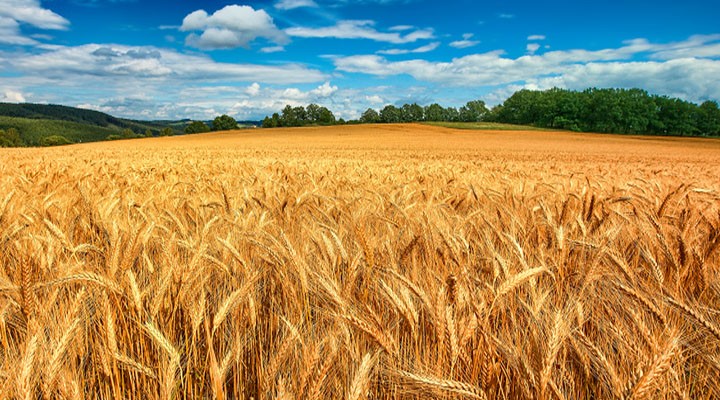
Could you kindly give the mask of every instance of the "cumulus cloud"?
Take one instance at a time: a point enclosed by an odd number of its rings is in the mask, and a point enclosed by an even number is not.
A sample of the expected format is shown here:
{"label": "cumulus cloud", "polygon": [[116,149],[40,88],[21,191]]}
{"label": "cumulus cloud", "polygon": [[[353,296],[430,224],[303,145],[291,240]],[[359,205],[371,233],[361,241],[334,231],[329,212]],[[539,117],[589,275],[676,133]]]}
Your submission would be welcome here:
{"label": "cumulus cloud", "polygon": [[[48,9],[42,8],[39,1],[35,0],[3,0],[0,10],[0,44],[23,45],[34,45],[38,44],[37,40],[22,34],[21,25],[29,25],[39,29],[54,30],[66,30],[70,24],[68,20]],[[36,39],[41,37],[36,35]]]}
{"label": "cumulus cloud", "polygon": [[0,16],[0,43],[4,44],[19,45],[32,45],[37,43],[37,41],[22,34],[20,30],[20,24],[12,18]]}
{"label": "cumulus cloud", "polygon": [[333,26],[316,28],[304,27],[292,27],[285,30],[288,35],[296,37],[309,38],[361,39],[365,39],[396,44],[412,43],[421,40],[431,39],[435,37],[432,29],[416,29],[404,34],[397,30],[389,32],[380,32],[374,28],[375,22],[370,20],[343,20]]}
{"label": "cumulus cloud", "polygon": [[241,47],[248,48],[253,41],[260,38],[279,45],[283,45],[289,42],[287,35],[277,28],[269,14],[263,10],[256,10],[249,6],[229,5],[210,15],[204,10],[198,10],[186,15],[180,28],[181,31],[190,32],[200,31],[200,34],[192,33],[186,38],[186,44],[190,46],[205,50],[228,49]]}
{"label": "cumulus cloud", "polygon": [[275,8],[283,10],[289,10],[298,8],[309,7],[315,8],[319,6],[312,0],[280,0],[275,4]]}
{"label": "cumulus cloud", "polygon": [[[562,87],[581,89],[589,86],[610,87],[643,87],[653,92],[672,95],[694,101],[710,98],[720,98],[720,81],[716,78],[720,72],[719,47],[717,42],[720,37],[712,36],[692,37],[682,43],[656,44],[643,39],[629,40],[621,47],[594,51],[582,50],[553,51],[540,55],[528,55],[516,58],[505,57],[503,50],[460,57],[447,62],[435,62],[419,59],[392,62],[378,55],[364,55],[336,58],[334,62],[338,70],[381,76],[409,75],[420,81],[457,86],[483,86],[492,87],[543,82]],[[640,61],[629,61],[644,55],[650,60]],[[684,56],[679,58],[665,59],[672,54]],[[528,46],[528,51],[535,51],[540,47]]]}
{"label": "cumulus cloud", "polygon": [[380,105],[385,103],[385,100],[381,97],[378,95],[374,95],[370,96],[367,96],[365,97],[366,101],[375,105]]}
{"label": "cumulus cloud", "polygon": [[473,40],[472,39],[475,35],[471,33],[466,33],[462,35],[463,39],[462,40],[454,41],[449,44],[450,46],[455,48],[462,49],[477,46],[480,42],[481,41]]}
{"label": "cumulus cloud", "polygon": [[4,17],[9,18],[19,23],[31,25],[40,29],[57,30],[66,30],[70,24],[68,20],[52,11],[41,7],[39,0],[3,0],[2,8],[0,8],[0,17]]}
{"label": "cumulus cloud", "polygon": [[1,97],[0,98],[0,102],[13,103],[22,103],[26,102],[26,99],[24,95],[20,92],[13,90],[8,89],[3,92],[3,96]]}
{"label": "cumulus cloud", "polygon": [[257,96],[260,92],[261,87],[260,86],[257,82],[255,82],[246,89],[245,92],[246,93],[251,96]]}
{"label": "cumulus cloud", "polygon": [[55,46],[44,52],[17,58],[10,57],[5,61],[11,67],[28,75],[59,85],[86,85],[89,80],[95,79],[107,86],[107,78],[112,78],[112,83],[123,84],[122,77],[133,80],[151,79],[155,82],[186,82],[196,80],[208,82],[223,80],[244,82],[291,83],[315,82],[325,80],[325,75],[319,71],[295,64],[272,65],[219,63],[203,55],[190,55],[163,48],[89,44],[78,46]]}
{"label": "cumulus cloud", "polygon": [[440,46],[440,42],[433,42],[426,45],[413,49],[396,49],[382,50],[377,52],[378,54],[391,55],[414,54],[432,52]]}
{"label": "cumulus cloud", "polygon": [[541,47],[539,44],[535,43],[529,43],[528,45],[527,43],[526,49],[529,54],[533,54],[537,52],[537,50]]}

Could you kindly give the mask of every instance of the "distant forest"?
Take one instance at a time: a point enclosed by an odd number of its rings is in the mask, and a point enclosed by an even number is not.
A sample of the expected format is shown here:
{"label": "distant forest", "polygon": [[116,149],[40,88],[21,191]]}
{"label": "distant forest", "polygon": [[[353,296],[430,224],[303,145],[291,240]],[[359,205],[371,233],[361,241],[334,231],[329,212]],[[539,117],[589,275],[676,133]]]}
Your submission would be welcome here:
{"label": "distant forest", "polygon": [[[276,113],[263,121],[262,127],[279,127],[334,124],[341,123],[392,123],[415,122],[495,122],[583,132],[656,135],[691,136],[720,136],[720,110],[716,101],[706,101],[699,105],[679,99],[665,96],[651,95],[640,89],[599,89],[593,88],[582,91],[576,91],[555,88],[544,91],[520,90],[501,104],[489,110],[482,100],[471,101],[459,108],[445,107],[435,104],[423,107],[417,104],[407,104],[400,106],[389,105],[379,110],[367,109],[359,119],[350,121],[336,120],[333,114],[325,108],[313,104],[307,108],[286,106],[281,113]],[[323,116],[320,120],[317,110],[323,110]]]}

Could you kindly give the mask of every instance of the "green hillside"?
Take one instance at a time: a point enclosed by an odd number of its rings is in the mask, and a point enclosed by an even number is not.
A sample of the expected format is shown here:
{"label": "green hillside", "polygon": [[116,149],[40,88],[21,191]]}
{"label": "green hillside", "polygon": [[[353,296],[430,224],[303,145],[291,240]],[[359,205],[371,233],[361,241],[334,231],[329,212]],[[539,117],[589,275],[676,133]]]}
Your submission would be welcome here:
{"label": "green hillside", "polygon": [[144,135],[148,130],[155,136],[159,135],[161,130],[168,127],[172,130],[174,134],[181,133],[185,125],[184,121],[137,121],[118,118],[101,112],[58,105],[0,103],[0,130],[6,131],[12,128],[18,131],[24,145],[29,146],[37,146],[43,144],[43,139],[52,136],[61,136],[74,143],[105,140],[111,135],[118,137],[130,131],[137,135]]}
{"label": "green hillside", "polygon": [[23,118],[0,116],[0,129],[6,130],[10,128],[15,128],[20,133],[20,137],[27,146],[39,146],[42,138],[54,135],[63,136],[74,143],[105,140],[108,135],[121,133],[121,129],[117,128],[105,127],[61,120],[37,119]]}

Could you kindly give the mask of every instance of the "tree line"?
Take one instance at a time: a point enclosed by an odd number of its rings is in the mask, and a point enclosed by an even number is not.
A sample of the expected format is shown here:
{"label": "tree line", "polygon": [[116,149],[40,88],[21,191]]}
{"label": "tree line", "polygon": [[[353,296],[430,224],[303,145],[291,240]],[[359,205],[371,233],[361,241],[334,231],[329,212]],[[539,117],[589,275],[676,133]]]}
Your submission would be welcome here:
{"label": "tree line", "polygon": [[679,99],[666,96],[651,95],[642,89],[600,89],[592,88],[580,92],[555,88],[543,91],[521,90],[515,93],[503,103],[493,109],[490,115],[493,121],[514,124],[533,125],[539,127],[588,132],[631,134],[701,136],[720,136],[720,110],[716,101],[706,101],[699,105]]}
{"label": "tree line", "polygon": [[234,118],[227,115],[222,115],[215,118],[210,125],[209,125],[202,121],[192,121],[185,127],[184,132],[187,134],[203,133],[213,131],[221,131],[238,129],[238,123]]}
{"label": "tree line", "polygon": [[[370,108],[363,112],[359,119],[346,121],[350,124],[357,123],[456,122],[495,122],[555,129],[589,132],[629,134],[701,136],[720,136],[720,110],[716,101],[706,101],[699,105],[683,100],[666,96],[652,95],[642,89],[601,89],[593,88],[582,91],[576,91],[555,88],[543,91],[519,90],[501,104],[489,109],[482,100],[473,100],[458,108],[442,106],[436,103],[424,107],[414,103],[400,106],[388,105],[379,110]],[[263,120],[262,127],[287,127],[311,125],[329,125],[347,122],[335,118],[327,108],[311,104],[308,108],[287,106],[283,109],[281,114],[276,113]],[[322,110],[326,118],[319,118],[317,110]]]}
{"label": "tree line", "polygon": [[283,109],[281,113],[275,113],[271,116],[267,116],[262,122],[262,128],[287,127],[296,127],[312,125],[334,125],[338,123],[343,123],[346,121],[337,120],[333,113],[327,108],[316,104],[311,104],[306,107],[300,106],[295,107],[288,105]]}

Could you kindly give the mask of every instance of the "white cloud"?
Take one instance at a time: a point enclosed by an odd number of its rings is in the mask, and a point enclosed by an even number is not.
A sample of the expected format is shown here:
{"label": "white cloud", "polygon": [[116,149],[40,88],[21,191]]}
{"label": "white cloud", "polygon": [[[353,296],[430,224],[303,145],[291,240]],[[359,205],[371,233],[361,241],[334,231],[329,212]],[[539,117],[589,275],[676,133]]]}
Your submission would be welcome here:
{"label": "white cloud", "polygon": [[389,30],[392,31],[400,31],[398,32],[404,31],[411,30],[415,29],[415,27],[411,25],[395,25],[397,26],[390,27]]}
{"label": "white cloud", "polygon": [[474,40],[471,39],[475,36],[471,33],[466,33],[462,35],[463,39],[462,40],[454,41],[449,44],[452,47],[460,49],[472,47],[477,45],[481,42],[480,41]]}
{"label": "white cloud", "polygon": [[288,10],[305,7],[311,7],[315,8],[319,6],[312,0],[280,0],[275,4],[275,8],[283,10]]}
{"label": "white cloud", "polygon": [[38,0],[3,0],[0,10],[0,17],[4,17],[9,18],[19,23],[31,25],[40,29],[57,30],[66,30],[70,24],[68,20],[48,9],[42,8]]}
{"label": "white cloud", "polygon": [[24,95],[20,92],[9,89],[5,90],[2,97],[0,97],[0,102],[13,103],[22,103],[26,102],[26,99]]}
{"label": "white cloud", "polygon": [[432,52],[440,46],[440,42],[433,42],[426,45],[413,49],[396,49],[382,50],[377,52],[378,54],[391,55],[414,54]]}
{"label": "white cloud", "polygon": [[384,104],[385,102],[382,97],[381,97],[378,95],[373,95],[371,96],[366,96],[365,98],[368,102],[373,104],[375,105]]}
{"label": "white cloud", "polygon": [[533,54],[537,52],[537,50],[541,47],[539,44],[535,43],[529,43],[528,45],[527,43],[526,49],[529,54]]}
{"label": "white cloud", "polygon": [[324,84],[320,86],[315,89],[310,91],[310,95],[312,96],[321,97],[327,97],[331,95],[337,91],[339,87],[335,86],[331,86],[330,82],[325,82]]}
{"label": "white cloud", "polygon": [[317,28],[301,27],[292,27],[285,30],[288,35],[296,37],[311,38],[361,39],[366,39],[397,44],[411,43],[422,40],[435,38],[432,29],[417,29],[403,35],[399,31],[387,32],[379,32],[374,28],[375,22],[368,20],[345,20],[338,22],[335,26]]}
{"label": "white cloud", "polygon": [[542,41],[546,39],[546,36],[544,35],[531,35],[527,37],[528,42],[529,41]]}
{"label": "white cloud", "polygon": [[269,47],[264,47],[260,49],[260,52],[265,53],[274,53],[286,51],[284,46],[267,46]]}
{"label": "white cloud", "polygon": [[[419,59],[392,62],[378,55],[364,55],[336,58],[334,62],[338,70],[381,76],[409,75],[420,81],[461,87],[484,86],[492,87],[543,82],[575,89],[583,89],[590,86],[609,87],[642,87],[652,92],[671,95],[694,101],[709,98],[720,99],[720,67],[719,36],[696,36],[682,42],[666,44],[656,44],[640,39],[625,42],[623,47],[593,51],[583,50],[552,51],[539,55],[528,55],[516,58],[505,57],[503,51],[469,55],[446,62],[435,62]],[[643,55],[652,59],[645,61],[628,61]],[[673,54],[693,56],[664,60]],[[529,44],[528,51],[535,51],[540,48]]]}
{"label": "white cloud", "polygon": [[515,15],[514,14],[504,13],[500,13],[502,14],[498,14],[498,18],[503,19],[514,19],[515,17]]}
{"label": "white cloud", "polygon": [[39,1],[33,0],[3,0],[0,9],[0,44],[21,45],[36,45],[40,43],[34,39],[47,39],[47,35],[37,34],[32,37],[27,36],[22,33],[21,25],[29,25],[39,29],[60,30],[64,30],[68,28],[69,24],[68,20],[50,10],[40,7]]}
{"label": "white cloud", "polygon": [[660,45],[655,44],[651,45],[644,39],[638,39],[626,42],[631,45],[634,44],[638,45],[652,46],[653,50],[652,58],[656,59],[665,60],[690,57],[705,58],[720,57],[720,33],[713,35],[695,35],[684,41],[671,43]]}
{"label": "white cloud", "polygon": [[257,82],[255,82],[246,89],[245,93],[246,93],[251,96],[257,96],[260,92],[261,87],[260,86]]}
{"label": "white cloud", "polygon": [[[0,52],[0,63],[3,72],[10,72],[0,76],[0,98],[20,100],[18,93],[33,93],[31,101],[83,106],[123,117],[155,119],[210,118],[226,112],[242,98],[256,104],[266,99],[269,85],[312,85],[304,91],[301,99],[331,99],[339,89],[325,80],[329,78],[321,71],[296,64],[268,65],[221,63],[201,54],[186,54],[164,48],[101,44],[91,44],[79,46],[44,46],[35,54]],[[258,106],[253,115],[252,110],[240,114],[257,117],[258,110],[272,110]],[[270,99],[274,105],[277,99]]]}
{"label": "white cloud", "polygon": [[196,80],[208,82],[224,80],[237,82],[294,83],[322,81],[325,77],[324,73],[295,64],[273,65],[221,63],[202,55],[188,55],[169,49],[150,47],[136,47],[121,45],[109,45],[89,44],[80,46],[52,46],[46,51],[37,54],[20,57],[7,57],[5,62],[11,67],[25,74],[56,85],[72,85],[87,86],[89,82],[99,82],[103,87],[111,84],[137,86],[133,82],[145,80],[152,82],[186,82]]}
{"label": "white cloud", "polygon": [[272,19],[264,10],[256,10],[249,6],[229,5],[210,15],[204,10],[198,10],[186,15],[179,30],[188,32],[197,31],[202,31],[200,35],[193,33],[186,38],[186,44],[193,47],[209,50],[216,49],[227,49],[241,47],[248,48],[252,42],[259,38],[262,38],[279,45],[287,44],[289,41],[287,35],[277,28]]}
{"label": "white cloud", "polygon": [[35,40],[21,34],[19,23],[12,18],[0,16],[0,43],[15,45],[31,45],[39,43]]}

